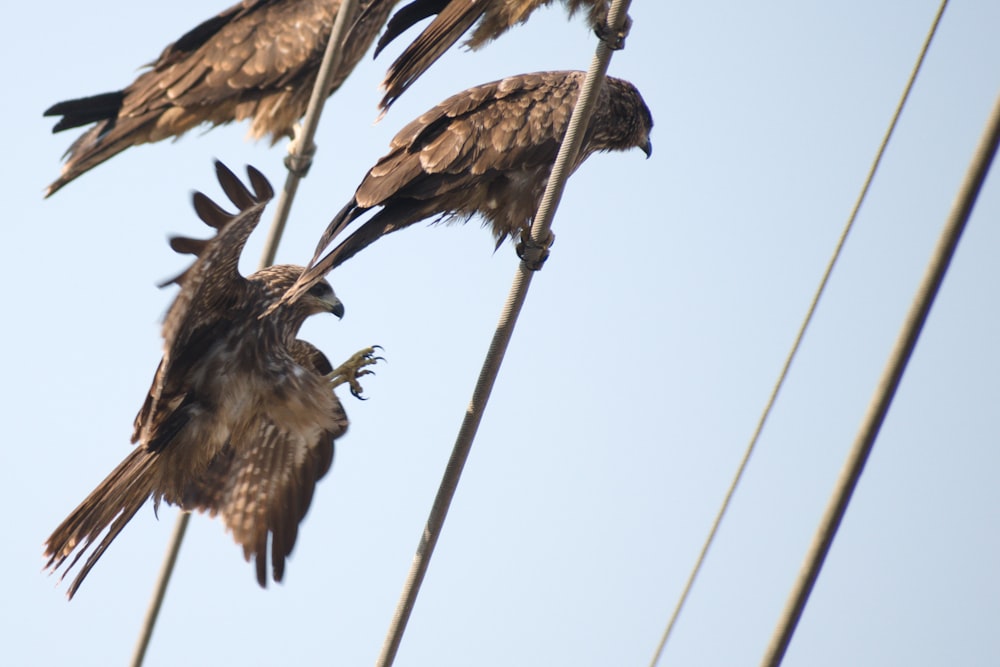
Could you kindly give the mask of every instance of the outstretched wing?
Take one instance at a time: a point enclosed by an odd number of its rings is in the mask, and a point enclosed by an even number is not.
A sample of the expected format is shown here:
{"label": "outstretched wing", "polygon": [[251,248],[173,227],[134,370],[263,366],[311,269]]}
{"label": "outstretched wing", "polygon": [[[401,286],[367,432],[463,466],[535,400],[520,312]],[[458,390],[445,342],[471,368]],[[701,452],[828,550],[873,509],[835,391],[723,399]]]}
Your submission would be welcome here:
{"label": "outstretched wing", "polygon": [[313,389],[311,398],[317,409],[316,418],[326,425],[318,430],[313,421],[277,419],[265,409],[243,428],[232,434],[231,443],[214,458],[205,474],[184,493],[183,506],[187,509],[197,509],[220,515],[236,541],[242,546],[247,560],[254,558],[258,582],[266,586],[268,553],[271,561],[274,581],[282,581],[286,558],[294,548],[299,524],[309,508],[316,484],[330,468],[334,453],[334,440],[345,432],[348,421],[340,402],[322,376],[332,372],[332,366],[322,353],[309,343],[297,340],[291,351],[296,363],[310,372],[303,389]]}
{"label": "outstretched wing", "polygon": [[177,236],[170,238],[171,248],[177,252],[197,256],[192,265],[181,274],[160,285],[179,284],[181,290],[169,310],[164,322],[163,335],[168,349],[185,344],[205,316],[219,316],[235,302],[242,300],[246,282],[238,269],[239,260],[247,240],[259,222],[266,204],[273,197],[274,191],[265,176],[251,165],[246,168],[253,191],[247,188],[232,171],[221,162],[216,160],[215,167],[220,185],[230,200],[238,209],[238,213],[229,213],[202,192],[194,192],[192,199],[196,213],[203,222],[218,231],[211,239],[199,239]]}
{"label": "outstretched wing", "polygon": [[[160,286],[177,283],[181,289],[168,311],[163,324],[164,353],[145,403],[136,418],[133,442],[139,440],[143,432],[148,434],[165,429],[164,438],[183,426],[183,421],[171,427],[170,419],[188,400],[184,388],[189,373],[204,356],[207,351],[246,309],[249,285],[238,269],[239,258],[249,236],[258,224],[266,204],[273,197],[273,191],[265,176],[249,165],[247,171],[253,191],[249,190],[222,162],[215,162],[216,172],[221,187],[240,212],[231,214],[199,191],[193,194],[194,209],[204,222],[217,230],[215,236],[204,240],[177,236],[169,241],[175,252],[197,256],[192,265],[179,275]],[[143,438],[149,444],[152,438]]]}

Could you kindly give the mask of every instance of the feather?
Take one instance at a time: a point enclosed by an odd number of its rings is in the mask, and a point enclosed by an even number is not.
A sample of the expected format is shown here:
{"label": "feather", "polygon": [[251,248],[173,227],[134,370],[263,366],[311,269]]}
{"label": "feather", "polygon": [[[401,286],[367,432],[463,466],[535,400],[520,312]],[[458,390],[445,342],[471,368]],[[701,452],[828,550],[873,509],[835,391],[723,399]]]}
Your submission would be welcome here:
{"label": "feather", "polygon": [[298,303],[267,313],[301,274],[302,267],[285,265],[268,267],[245,278],[236,270],[241,252],[274,190],[260,172],[248,167],[251,190],[220,162],[215,165],[220,185],[239,212],[229,213],[200,193],[193,198],[198,216],[217,232],[205,241],[176,236],[170,243],[175,251],[196,256],[193,264],[172,281],[181,287],[163,322],[164,354],[133,427],[134,450],[56,529],[46,542],[47,569],[69,571],[90,551],[67,593],[71,598],[97,561],[149,497],[221,517],[248,558],[253,558],[259,583],[267,583],[268,541],[274,579],[280,580],[317,482],[326,474],[332,464],[334,441],[347,429],[347,417],[326,376],[332,371],[329,361],[316,347],[295,337],[307,316],[322,312],[342,313],[342,307],[327,283],[321,283]]}
{"label": "feather", "polygon": [[[554,0],[414,0],[400,9],[389,19],[386,30],[376,46],[376,56],[392,41],[418,22],[430,16],[436,16],[431,22],[403,51],[390,66],[382,85],[386,93],[379,104],[383,112],[475,24],[476,28],[466,43],[473,50],[498,37],[517,24],[524,23],[537,8],[550,4]],[[570,15],[584,7],[589,7],[588,19],[597,30],[605,23],[610,1],[606,0],[563,0]]]}
{"label": "feather", "polygon": [[[350,201],[327,226],[307,269],[282,301],[293,302],[329,272],[383,236],[425,219],[464,221],[477,214],[490,226],[498,245],[507,237],[515,238],[530,228],[585,76],[579,71],[558,71],[519,75],[478,86],[452,96],[404,127],[391,142],[391,151],[370,169]],[[642,149],[648,152],[653,119],[638,90],[628,81],[608,77],[602,86],[575,167],[595,151]],[[327,254],[322,254],[353,222],[375,207],[377,212]]]}
{"label": "feather", "polygon": [[[272,143],[292,134],[294,125],[304,114],[339,6],[340,0],[244,0],[195,27],[165,49],[134,82],[122,90],[57,103],[43,113],[47,116],[63,116],[53,128],[54,132],[95,123],[95,127],[83,133],[68,149],[60,176],[46,190],[47,197],[77,177],[131,146],[178,137],[201,124],[217,125],[252,118],[249,135],[257,140],[269,135]],[[398,0],[369,0],[358,3],[355,19],[365,10],[365,20],[354,21],[345,41],[344,56],[328,93],[338,89],[371,45]]]}

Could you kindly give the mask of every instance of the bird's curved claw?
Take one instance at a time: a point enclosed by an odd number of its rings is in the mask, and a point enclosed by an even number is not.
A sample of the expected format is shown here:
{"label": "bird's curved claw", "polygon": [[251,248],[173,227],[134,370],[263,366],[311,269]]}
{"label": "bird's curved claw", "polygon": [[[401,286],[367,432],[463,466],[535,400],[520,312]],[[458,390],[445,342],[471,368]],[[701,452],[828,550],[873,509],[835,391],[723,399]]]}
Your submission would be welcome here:
{"label": "bird's curved claw", "polygon": [[374,345],[357,352],[332,372],[326,376],[332,388],[345,384],[349,385],[351,395],[360,400],[368,400],[362,395],[364,390],[357,379],[366,375],[375,375],[374,371],[364,368],[386,359],[375,354],[376,350],[384,349],[378,345]]}

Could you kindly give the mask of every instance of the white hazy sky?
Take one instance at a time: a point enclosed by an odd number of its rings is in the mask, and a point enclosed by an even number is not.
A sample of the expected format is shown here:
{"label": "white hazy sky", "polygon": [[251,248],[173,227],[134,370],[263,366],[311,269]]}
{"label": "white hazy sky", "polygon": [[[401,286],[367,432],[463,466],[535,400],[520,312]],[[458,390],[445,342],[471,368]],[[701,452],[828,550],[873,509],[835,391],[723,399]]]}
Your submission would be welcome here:
{"label": "white hazy sky", "polygon": [[[536,277],[398,658],[398,665],[647,665],[853,201],[934,13],[937,2],[671,2],[635,0],[633,32],[610,71],[637,84],[655,115],[652,160],[638,153],[593,156],[571,181],[554,226],[558,239],[546,269]],[[9,298],[1,329],[4,443],[0,451],[0,497],[7,517],[0,565],[8,580],[0,605],[4,664],[122,665],[131,651],[177,510],[141,511],[102,559],[72,604],[41,570],[43,539],[129,450],[130,429],[160,355],[159,319],[175,293],[154,286],[187,264],[164,243],[168,234],[205,234],[189,203],[192,189],[221,198],[211,167],[216,156],[238,171],[251,162],[280,185],[284,148],[244,143],[245,125],[126,151],[44,202],[41,196],[74,132],[53,136],[42,111],[55,101],[121,88],[169,42],[226,5],[184,0],[164,4],[97,0],[89,3],[17,3],[7,10],[4,195],[8,202],[2,282]],[[346,399],[352,425],[300,531],[284,584],[262,591],[221,523],[195,516],[150,649],[147,665],[366,665],[375,660],[518,260],[473,223],[460,227],[409,230],[374,246],[330,277],[348,312],[343,321],[314,317],[302,334],[337,360],[372,342],[382,344],[389,362],[366,385],[367,403]],[[952,2],[845,255],[664,659],[670,665],[750,665],[759,661],[995,96],[1000,88],[1000,3]],[[1000,665],[1000,484],[999,310],[1000,180],[991,174],[791,648],[786,665]],[[377,84],[397,46],[377,62],[367,59],[329,104],[318,135],[319,155],[294,208],[279,262],[305,263],[322,229],[403,124],[453,92],[506,75],[548,69],[587,68],[595,42],[585,25],[556,6],[477,54],[449,53],[375,126]],[[244,267],[254,269],[264,229],[250,243]]]}

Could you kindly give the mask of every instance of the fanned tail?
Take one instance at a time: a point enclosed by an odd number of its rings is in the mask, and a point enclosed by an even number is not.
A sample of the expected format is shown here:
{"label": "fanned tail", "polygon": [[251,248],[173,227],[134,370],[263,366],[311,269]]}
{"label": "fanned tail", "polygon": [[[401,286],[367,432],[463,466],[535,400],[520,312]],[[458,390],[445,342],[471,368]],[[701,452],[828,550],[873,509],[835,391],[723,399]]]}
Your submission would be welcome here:
{"label": "fanned tail", "polygon": [[44,554],[48,559],[45,568],[54,572],[69,561],[60,577],[60,582],[95,542],[100,534],[107,529],[107,533],[90,554],[69,587],[66,595],[71,599],[85,578],[104,552],[125,526],[154,492],[155,472],[155,456],[140,445],[100,483],[97,487],[56,529],[46,541]]}

